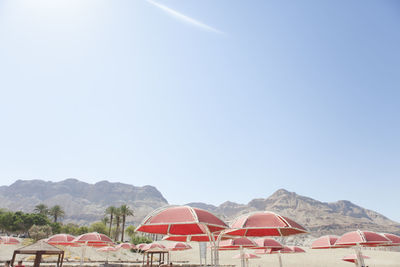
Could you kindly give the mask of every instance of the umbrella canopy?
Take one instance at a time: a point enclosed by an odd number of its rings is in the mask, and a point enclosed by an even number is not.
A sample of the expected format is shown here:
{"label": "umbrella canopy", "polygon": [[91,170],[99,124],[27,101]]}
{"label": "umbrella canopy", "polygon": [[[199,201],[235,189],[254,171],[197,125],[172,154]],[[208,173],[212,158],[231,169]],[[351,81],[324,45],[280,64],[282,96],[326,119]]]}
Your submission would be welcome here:
{"label": "umbrella canopy", "polygon": [[380,234],[383,235],[383,236],[391,241],[391,243],[386,245],[387,246],[400,246],[400,236],[392,234],[384,233]]}
{"label": "umbrella canopy", "polygon": [[117,249],[122,249],[120,248],[125,249],[134,249],[137,247],[133,244],[129,243],[122,243],[116,246]]}
{"label": "umbrella canopy", "polygon": [[313,241],[312,245],[311,243],[311,248],[314,249],[324,249],[335,248],[339,248],[342,246],[339,246],[335,245],[336,242],[339,237],[340,236],[330,235],[324,235],[326,236],[322,236]]}
{"label": "umbrella canopy", "polygon": [[146,251],[150,250],[151,249],[161,249],[165,250],[167,248],[163,245],[158,243],[149,243],[151,244],[147,244],[141,248],[141,250]]}
{"label": "umbrella canopy", "polygon": [[390,244],[391,242],[389,239],[382,235],[378,234],[374,232],[357,230],[357,231],[350,232],[346,233],[340,237],[338,239],[335,243],[335,245],[344,246],[358,246],[356,245],[365,246],[377,246]]}
{"label": "umbrella canopy", "polygon": [[45,240],[48,244],[54,245],[73,246],[77,246],[80,245],[74,242],[75,236],[74,236],[67,234],[57,234],[55,235],[54,235]]}
{"label": "umbrella canopy", "polygon": [[257,247],[257,244],[252,240],[248,238],[244,237],[241,238],[231,239],[224,240],[219,243],[219,245],[218,249],[223,250],[235,250],[243,248],[253,248]]}
{"label": "umbrella canopy", "polygon": [[7,236],[1,236],[0,239],[0,243],[3,244],[16,245],[20,243],[21,242],[17,239],[13,237]]}
{"label": "umbrella canopy", "polygon": [[253,236],[257,237],[270,236],[287,236],[296,234],[307,233],[307,231],[304,227],[290,219],[286,217],[277,214],[273,212],[265,211],[260,212],[256,212],[244,215],[239,217],[235,219],[231,225],[232,230],[226,232],[227,235],[238,236]]}
{"label": "umbrella canopy", "polygon": [[73,240],[73,242],[83,244],[90,246],[97,247],[101,247],[108,246],[113,244],[113,241],[107,236],[106,235],[95,232],[91,233],[89,233],[81,235],[77,237]]}
{"label": "umbrella canopy", "polygon": [[240,254],[237,254],[232,257],[232,258],[239,259],[249,259],[260,258],[260,257],[254,254],[248,253],[244,253]]}
{"label": "umbrella canopy", "polygon": [[181,242],[174,242],[176,243],[169,244],[167,245],[167,249],[171,251],[178,251],[187,250],[192,248],[191,246],[185,243]]}
{"label": "umbrella canopy", "polygon": [[269,238],[259,238],[255,240],[255,242],[257,245],[258,246],[253,249],[283,249],[283,245],[277,241],[273,239]]}
{"label": "umbrella canopy", "polygon": [[202,209],[190,207],[190,206],[171,206],[156,210],[149,215],[143,220],[142,224],[137,227],[136,231],[158,234],[171,235],[199,235],[222,231],[229,227],[220,219],[211,213]]}
{"label": "umbrella canopy", "polygon": [[[357,261],[357,255],[355,254],[350,254],[352,255],[348,255],[342,258],[343,261],[351,262],[352,263],[356,263]],[[362,258],[367,259],[371,258],[370,257],[362,255]]]}
{"label": "umbrella canopy", "polygon": [[109,246],[103,246],[105,247],[98,248],[97,251],[107,252],[111,251],[115,251],[119,250],[115,247]]}

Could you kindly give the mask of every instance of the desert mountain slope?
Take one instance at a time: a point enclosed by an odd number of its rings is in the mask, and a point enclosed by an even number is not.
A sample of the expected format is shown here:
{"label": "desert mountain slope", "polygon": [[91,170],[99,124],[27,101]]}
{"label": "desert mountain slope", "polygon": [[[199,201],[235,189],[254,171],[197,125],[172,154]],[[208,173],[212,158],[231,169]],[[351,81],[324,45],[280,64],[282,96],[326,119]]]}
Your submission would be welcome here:
{"label": "desert mountain slope", "polygon": [[119,206],[125,203],[134,210],[135,216],[128,219],[128,222],[137,223],[141,221],[147,214],[156,208],[167,205],[167,201],[155,187],[151,186],[138,187],[126,184],[103,181],[94,184],[90,184],[73,179],[69,179],[59,182],[50,182],[39,180],[19,180],[9,186],[4,186],[0,187],[0,208],[4,208],[15,211],[20,210],[26,212],[32,212],[36,205],[43,203],[50,207],[54,205],[61,205],[65,211],[66,215],[63,222],[73,222],[81,224],[87,224],[101,219],[104,215],[105,209],[109,206]]}

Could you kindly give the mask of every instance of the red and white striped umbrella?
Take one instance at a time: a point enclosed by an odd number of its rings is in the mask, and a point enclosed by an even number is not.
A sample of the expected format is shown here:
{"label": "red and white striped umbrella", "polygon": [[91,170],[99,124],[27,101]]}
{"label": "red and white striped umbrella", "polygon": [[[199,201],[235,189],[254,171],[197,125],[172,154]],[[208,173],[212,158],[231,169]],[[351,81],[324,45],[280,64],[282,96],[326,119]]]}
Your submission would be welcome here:
{"label": "red and white striped umbrella", "polygon": [[150,249],[157,248],[167,249],[166,248],[164,245],[157,243],[149,243],[151,244],[147,244],[141,248],[141,250],[146,251]]}
{"label": "red and white striped umbrella", "polygon": [[107,236],[103,234],[95,232],[91,233],[87,233],[79,236],[74,239],[73,242],[86,245],[88,246],[97,247],[101,247],[108,246],[113,244],[113,241]]}
{"label": "red and white striped umbrella", "polygon": [[136,231],[158,234],[169,235],[201,235],[216,232],[218,232],[229,227],[220,219],[211,213],[202,209],[190,207],[191,206],[174,206],[170,207],[167,207],[156,210],[146,217],[140,225],[136,229]]}
{"label": "red and white striped umbrella", "polygon": [[339,248],[344,246],[339,246],[335,245],[336,242],[339,237],[340,236],[330,235],[324,235],[326,236],[322,236],[315,240],[313,242],[311,246],[312,249],[322,249]]}
{"label": "red and white striped umbrella", "polygon": [[1,236],[0,239],[0,244],[16,245],[20,244],[20,241],[16,238],[8,236]]}
{"label": "red and white striped umbrella", "polygon": [[237,236],[259,237],[272,236],[286,236],[304,233],[307,233],[307,231],[304,227],[292,220],[286,217],[280,215],[273,212],[265,211],[256,212],[244,215],[239,217],[234,220],[230,227],[232,230],[226,231],[226,235]]}
{"label": "red and white striped umbrella", "polygon": [[255,240],[255,242],[257,245],[258,246],[253,249],[263,250],[261,249],[274,249],[276,250],[283,249],[284,246],[282,244],[275,240],[271,238],[259,238]]}
{"label": "red and white striped umbrella", "polygon": [[57,234],[48,238],[45,242],[52,245],[72,246],[79,246],[79,244],[75,242],[74,243],[75,236],[74,236],[67,234]]}
{"label": "red and white striped umbrella", "polygon": [[253,248],[257,247],[257,244],[252,240],[246,237],[241,237],[241,238],[222,240],[219,244],[218,249],[221,250],[236,250],[244,248]]}
{"label": "red and white striped umbrella", "polygon": [[383,245],[387,245],[391,243],[391,241],[386,237],[377,233],[369,231],[364,231],[356,230],[358,231],[349,232],[344,234],[340,237],[339,237],[335,243],[335,245],[350,247],[352,246],[356,246],[373,247]]}

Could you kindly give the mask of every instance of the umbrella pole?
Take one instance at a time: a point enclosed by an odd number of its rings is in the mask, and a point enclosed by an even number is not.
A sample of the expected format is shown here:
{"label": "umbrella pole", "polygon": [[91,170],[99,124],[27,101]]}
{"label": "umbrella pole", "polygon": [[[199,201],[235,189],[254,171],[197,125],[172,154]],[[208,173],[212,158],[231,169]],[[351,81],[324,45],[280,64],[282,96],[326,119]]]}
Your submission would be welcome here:
{"label": "umbrella pole", "polygon": [[355,249],[356,250],[357,262],[358,267],[363,267],[365,266],[361,251],[361,247],[358,243]]}
{"label": "umbrella pole", "polygon": [[278,252],[279,266],[282,267],[283,266],[282,261],[281,254],[278,250]]}
{"label": "umbrella pole", "polygon": [[245,267],[245,261],[244,257],[243,248],[244,247],[240,246],[240,251],[241,265],[243,267]]}

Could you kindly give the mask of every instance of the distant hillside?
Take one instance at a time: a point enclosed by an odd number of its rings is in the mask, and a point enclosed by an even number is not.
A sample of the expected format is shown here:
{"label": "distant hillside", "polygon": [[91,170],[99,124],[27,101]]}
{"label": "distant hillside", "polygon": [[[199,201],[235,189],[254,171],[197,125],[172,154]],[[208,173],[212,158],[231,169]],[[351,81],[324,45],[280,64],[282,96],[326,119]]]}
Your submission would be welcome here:
{"label": "distant hillside", "polygon": [[128,218],[128,222],[138,223],[150,212],[156,208],[167,205],[167,201],[155,187],[151,186],[136,187],[131,185],[119,183],[111,183],[107,181],[102,181],[95,184],[90,184],[73,179],[68,179],[60,182],[50,182],[39,180],[19,180],[9,186],[0,186],[0,208],[4,208],[15,211],[20,210],[26,212],[32,212],[36,205],[43,203],[50,207],[57,204],[63,207],[66,213],[65,222],[73,222],[81,224],[87,224],[103,218],[105,209],[109,206],[119,206],[125,203],[134,210],[136,216]]}
{"label": "distant hillside", "polygon": [[[0,208],[5,208],[14,211],[32,212],[35,206],[41,203],[51,206],[58,204],[62,206],[66,212],[63,222],[72,222],[80,224],[88,224],[101,219],[104,215],[105,209],[109,206],[119,206],[125,203],[134,210],[135,216],[128,219],[128,223],[139,224],[148,213],[157,208],[168,205],[167,201],[155,187],[151,186],[138,187],[131,185],[104,181],[94,184],[90,184],[73,179],[68,179],[60,182],[48,182],[40,180],[33,180],[27,181],[19,180],[9,186],[0,186]],[[306,227],[312,233],[306,239],[312,236],[319,236],[325,234],[341,234],[348,231],[359,229],[366,229],[379,232],[387,232],[400,234],[400,224],[391,220],[376,212],[358,206],[348,201],[339,201],[332,203],[325,203],[281,189],[267,198],[252,199],[248,204],[240,204],[228,201],[218,206],[202,203],[189,203],[188,205],[211,211],[222,219],[228,222],[239,215],[250,212],[264,210],[274,211],[280,214],[288,216]]]}
{"label": "distant hillside", "polygon": [[217,207],[201,203],[189,203],[190,206],[204,208],[217,214],[228,221],[242,214],[254,211],[260,211],[264,210],[273,211],[291,218],[298,222],[307,228],[313,236],[318,236],[326,234],[342,234],[348,231],[360,229],[366,229],[379,232],[387,232],[400,234],[400,224],[389,219],[378,213],[358,206],[348,201],[339,201],[332,203],[325,203],[281,189],[266,199],[253,199],[247,205],[230,202],[226,202]]}

